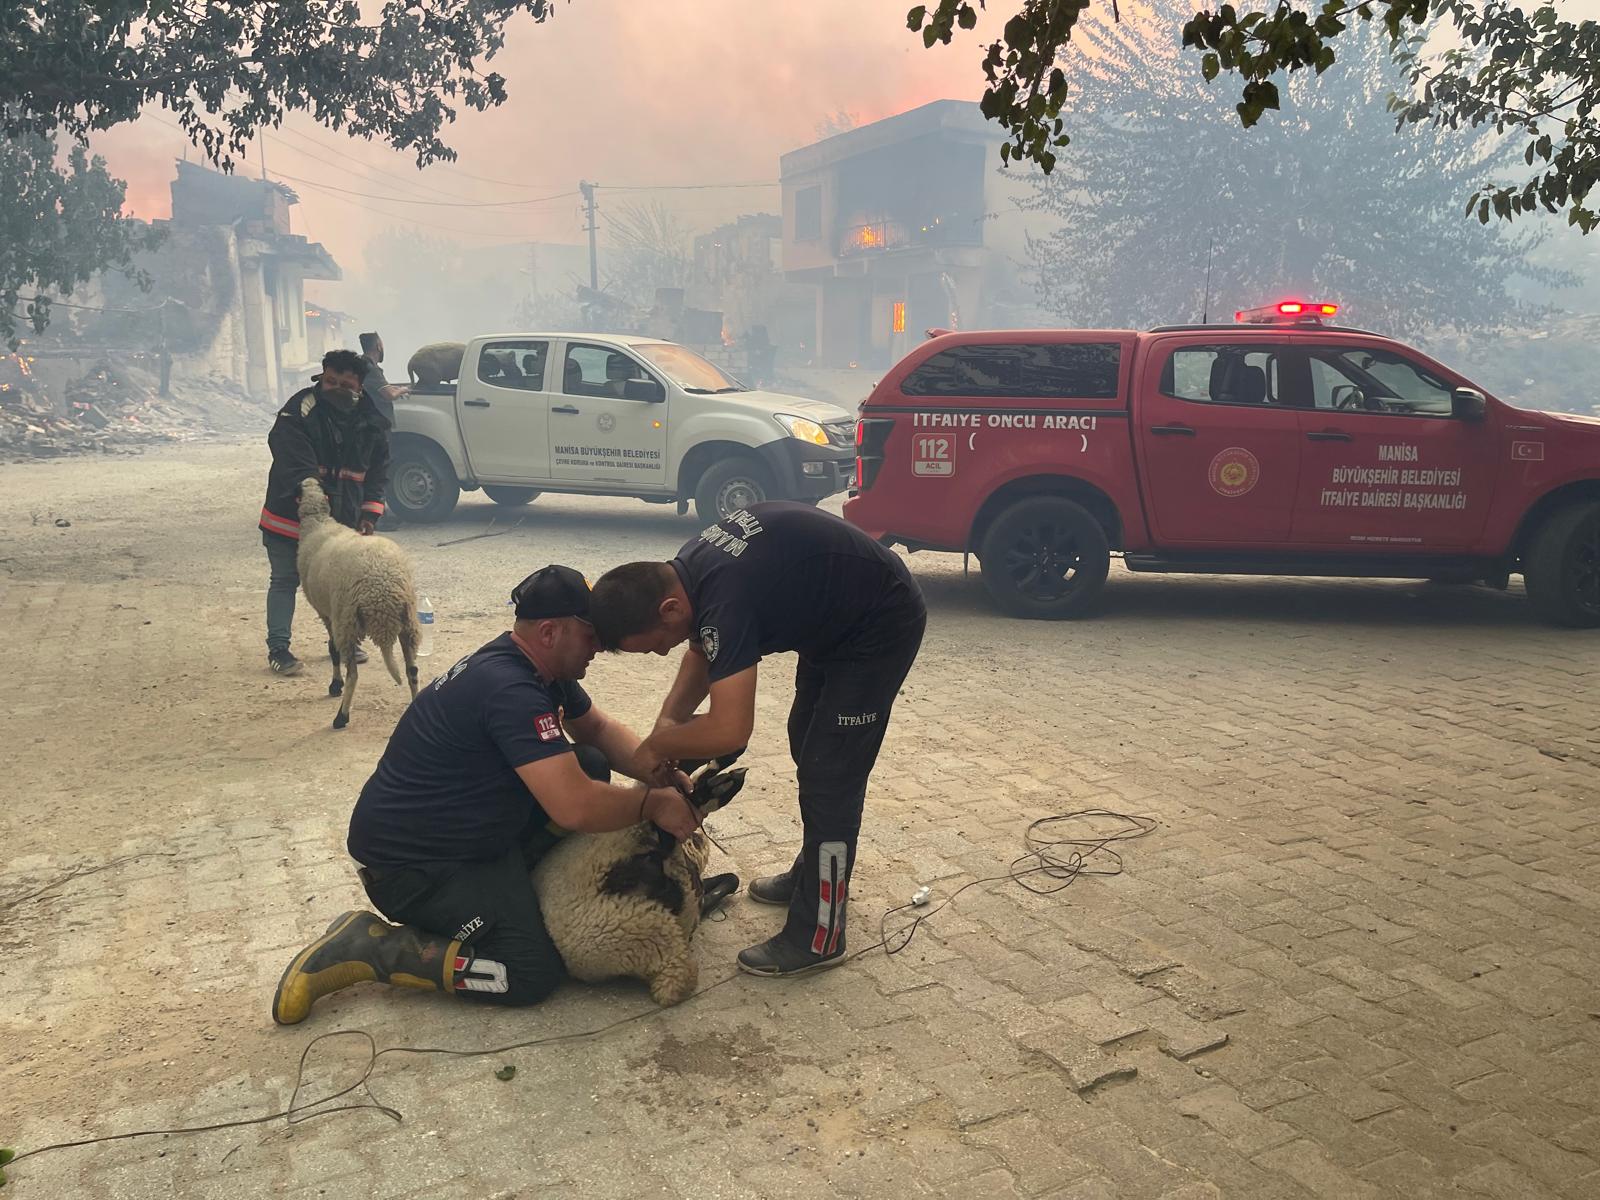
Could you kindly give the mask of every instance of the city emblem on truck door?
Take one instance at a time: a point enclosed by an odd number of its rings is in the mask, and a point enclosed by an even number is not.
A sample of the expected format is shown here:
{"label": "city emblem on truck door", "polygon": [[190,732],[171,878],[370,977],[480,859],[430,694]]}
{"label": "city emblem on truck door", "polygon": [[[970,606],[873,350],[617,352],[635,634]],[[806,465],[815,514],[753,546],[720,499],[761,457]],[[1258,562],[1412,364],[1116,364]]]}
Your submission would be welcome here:
{"label": "city emblem on truck door", "polygon": [[616,423],[614,415],[610,413],[601,413],[597,419],[597,427],[601,433],[609,433],[613,431]]}
{"label": "city emblem on truck door", "polygon": [[1240,447],[1229,447],[1218,452],[1211,461],[1208,471],[1208,480],[1213,490],[1224,497],[1233,498],[1245,495],[1255,487],[1260,477],[1260,464],[1255,455],[1247,449]]}

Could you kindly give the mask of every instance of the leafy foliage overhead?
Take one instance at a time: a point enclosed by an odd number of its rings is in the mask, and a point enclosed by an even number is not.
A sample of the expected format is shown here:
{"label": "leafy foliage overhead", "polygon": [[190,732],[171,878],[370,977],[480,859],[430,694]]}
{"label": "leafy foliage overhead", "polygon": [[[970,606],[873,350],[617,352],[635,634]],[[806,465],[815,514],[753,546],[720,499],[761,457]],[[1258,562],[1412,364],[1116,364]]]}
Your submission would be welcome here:
{"label": "leafy foliage overhead", "polygon": [[[1192,70],[1209,83],[1224,74],[1238,77],[1237,117],[1246,129],[1283,104],[1282,81],[1307,72],[1320,75],[1333,65],[1355,27],[1375,22],[1403,56],[1409,75],[1386,100],[1399,125],[1429,123],[1442,127],[1491,127],[1523,138],[1523,165],[1533,172],[1515,184],[1484,175],[1473,181],[1469,209],[1482,221],[1544,211],[1566,213],[1569,222],[1587,232],[1600,222],[1589,195],[1600,176],[1600,22],[1563,20],[1552,2],[1526,7],[1504,0],[1332,0],[1304,5],[1281,0],[1273,5],[1191,10],[1181,26],[1182,44],[1198,54]],[[1080,27],[1089,0],[1025,0],[985,51],[983,112],[1008,132],[1001,151],[1004,161],[1033,161],[1048,174],[1071,139],[1064,113],[1074,76],[1060,57]],[[987,0],[937,0],[911,8],[906,21],[929,47],[973,28]],[[1431,54],[1419,39],[1435,23],[1458,45]],[[1112,0],[1113,18],[1123,15]]]}
{"label": "leafy foliage overhead", "polygon": [[1075,144],[1050,175],[1032,174],[1032,196],[1021,203],[1048,232],[1029,240],[1028,255],[1043,306],[1071,325],[1136,327],[1230,316],[1234,310],[1293,296],[1341,302],[1350,321],[1405,337],[1444,327],[1479,329],[1501,324],[1516,307],[1508,286],[1517,276],[1564,282],[1528,264],[1528,253],[1550,230],[1463,221],[1454,200],[1480,173],[1518,155],[1502,138],[1413,127],[1396,131],[1383,99],[1406,75],[1380,30],[1358,30],[1345,41],[1340,61],[1320,78],[1292,77],[1284,108],[1248,130],[1222,116],[1223,102],[1201,78],[1176,70],[1181,50],[1170,17],[1181,0],[1153,0],[1119,22],[1085,21],[1067,63],[1079,81],[1074,110]]}
{"label": "leafy foliage overhead", "polygon": [[[135,119],[147,105],[168,109],[208,162],[228,170],[260,129],[278,126],[290,113],[305,113],[327,128],[411,152],[419,166],[456,157],[441,135],[462,109],[485,110],[506,100],[505,79],[484,66],[503,46],[507,22],[523,12],[542,22],[553,13],[549,0],[386,0],[366,21],[356,0],[299,0],[295,3],[259,3],[254,0],[11,0],[0,8],[0,137],[7,160],[25,164],[22,198],[9,186],[0,193],[0,227],[22,243],[0,259],[0,297],[10,301],[0,322],[0,335],[13,340],[17,298],[29,290],[69,290],[103,268],[129,266],[133,232],[118,219],[120,185],[91,160],[80,171],[70,151],[62,162],[57,146],[83,147],[91,134]],[[34,305],[29,314],[39,330],[48,318],[48,305]],[[102,205],[98,222],[89,217],[94,204]]]}

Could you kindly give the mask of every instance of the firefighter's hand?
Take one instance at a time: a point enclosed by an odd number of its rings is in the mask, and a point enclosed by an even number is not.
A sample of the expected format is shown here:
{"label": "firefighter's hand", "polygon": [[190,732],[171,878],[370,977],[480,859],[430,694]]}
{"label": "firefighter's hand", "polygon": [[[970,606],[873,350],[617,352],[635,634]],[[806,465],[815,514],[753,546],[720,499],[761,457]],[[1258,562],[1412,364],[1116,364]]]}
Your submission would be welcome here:
{"label": "firefighter's hand", "polygon": [[698,828],[701,822],[697,811],[684,795],[674,788],[658,788],[651,791],[645,805],[645,814],[647,819],[679,841],[686,839]]}
{"label": "firefighter's hand", "polygon": [[375,527],[375,523],[369,519],[362,519],[358,524],[358,532],[363,536],[369,536],[373,534]]}
{"label": "firefighter's hand", "polygon": [[676,786],[676,776],[680,774],[676,769],[676,762],[661,755],[648,738],[642,741],[634,753],[634,769],[631,773],[635,777],[656,787],[664,788]]}

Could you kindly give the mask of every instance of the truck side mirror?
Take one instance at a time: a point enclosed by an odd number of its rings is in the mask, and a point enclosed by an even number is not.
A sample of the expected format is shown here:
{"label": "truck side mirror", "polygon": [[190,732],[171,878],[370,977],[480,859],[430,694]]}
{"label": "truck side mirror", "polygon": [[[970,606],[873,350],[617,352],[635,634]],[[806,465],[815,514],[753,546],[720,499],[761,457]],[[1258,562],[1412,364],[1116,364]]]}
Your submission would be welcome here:
{"label": "truck side mirror", "polygon": [[1480,421],[1484,419],[1486,411],[1486,397],[1482,392],[1472,388],[1458,387],[1453,390],[1451,395],[1452,405],[1452,416],[1457,419],[1467,421]]}
{"label": "truck side mirror", "polygon": [[664,386],[653,378],[625,380],[623,390],[623,398],[631,400],[652,403],[663,403],[666,398]]}

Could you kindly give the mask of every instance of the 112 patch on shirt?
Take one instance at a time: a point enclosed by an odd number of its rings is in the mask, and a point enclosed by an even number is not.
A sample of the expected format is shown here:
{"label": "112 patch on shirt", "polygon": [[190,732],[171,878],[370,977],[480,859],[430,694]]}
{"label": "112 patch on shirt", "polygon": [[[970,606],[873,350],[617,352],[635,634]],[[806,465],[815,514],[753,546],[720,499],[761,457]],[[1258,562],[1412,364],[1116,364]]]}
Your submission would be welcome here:
{"label": "112 patch on shirt", "polygon": [[535,719],[536,732],[542,741],[553,741],[561,739],[563,735],[560,720],[556,713],[539,714]]}

